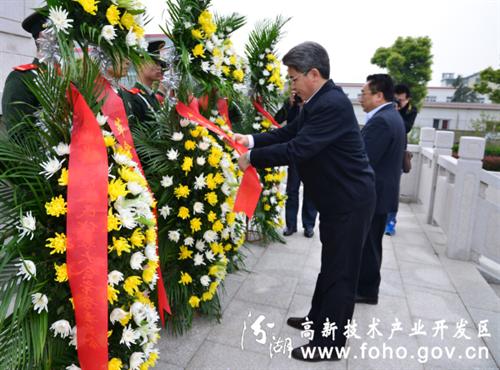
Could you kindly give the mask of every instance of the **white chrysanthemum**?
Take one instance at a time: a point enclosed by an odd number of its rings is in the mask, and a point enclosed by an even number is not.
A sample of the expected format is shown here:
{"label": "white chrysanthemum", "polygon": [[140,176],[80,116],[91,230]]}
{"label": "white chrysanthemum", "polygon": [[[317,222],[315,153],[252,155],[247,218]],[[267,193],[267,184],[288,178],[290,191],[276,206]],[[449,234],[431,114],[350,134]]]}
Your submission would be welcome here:
{"label": "white chrysanthemum", "polygon": [[99,125],[102,126],[103,126],[107,123],[108,117],[103,115],[99,112],[96,117],[96,119]]}
{"label": "white chrysanthemum", "polygon": [[33,216],[31,211],[30,211],[25,214],[25,215],[20,217],[20,225],[16,226],[16,228],[20,231],[19,240],[20,240],[25,236],[30,236],[30,240],[32,240],[34,235],[34,231],[36,230],[36,218]]}
{"label": "white chrysanthemum", "polygon": [[57,146],[53,147],[54,150],[58,156],[70,155],[70,145],[62,142],[60,142]]}
{"label": "white chrysanthemum", "polygon": [[48,311],[48,299],[46,295],[41,293],[35,293],[31,295],[32,299],[32,304],[34,305],[34,309],[39,315],[44,309],[47,313]]}
{"label": "white chrysanthemum", "polygon": [[209,40],[207,40],[205,44],[205,48],[209,51],[212,51],[214,47],[215,46],[213,42]]}
{"label": "white chrysanthemum", "polygon": [[272,205],[277,204],[277,201],[275,197],[273,196],[269,198],[270,202]]}
{"label": "white chrysanthemum", "polygon": [[133,253],[130,259],[130,265],[132,269],[136,270],[140,270],[142,269],[142,265],[146,258],[142,252],[136,252],[134,253]]}
{"label": "white chrysanthemum", "polygon": [[194,187],[196,190],[200,190],[204,188],[206,185],[206,180],[204,175],[203,173],[198,176],[195,177],[195,182]]}
{"label": "white chrysanthemum", "polygon": [[72,27],[73,19],[69,19],[68,16],[69,15],[68,11],[59,6],[57,6],[49,9],[49,18],[52,23],[58,32],[59,31],[68,34],[68,29]]}
{"label": "white chrysanthemum", "polygon": [[55,337],[60,334],[61,338],[65,338],[68,337],[71,333],[71,327],[68,321],[66,320],[58,320],[51,325],[50,329],[54,331],[54,337]]}
{"label": "white chrysanthemum", "polygon": [[169,149],[167,153],[167,157],[168,159],[173,161],[177,160],[179,154],[177,150],[172,148],[170,149]]}
{"label": "white chrysanthemum", "polygon": [[195,244],[195,248],[200,251],[203,251],[206,247],[205,242],[202,240],[197,240]]}
{"label": "white chrysanthemum", "polygon": [[210,145],[210,143],[206,141],[201,141],[203,142],[198,143],[198,146],[200,150],[205,151],[209,149]]}
{"label": "white chrysanthemum", "polygon": [[60,170],[65,159],[61,161],[54,157],[55,158],[49,158],[46,162],[42,162],[40,166],[44,169],[38,174],[42,174],[45,175],[47,179],[48,178],[52,177],[54,174]]}
{"label": "white chrysanthemum", "polygon": [[36,277],[36,267],[34,263],[30,260],[21,260],[21,262],[16,264],[17,267],[19,267],[19,272],[18,270],[17,276],[22,276],[23,280],[30,280],[32,277]]}
{"label": "white chrysanthemum", "polygon": [[136,330],[132,329],[130,323],[129,325],[123,328],[122,336],[120,340],[120,344],[125,344],[129,349],[131,344],[135,344],[136,340],[139,339],[140,335]]}
{"label": "white chrysanthemum", "polygon": [[116,37],[116,32],[114,26],[110,25],[107,25],[103,27],[101,31],[101,35],[108,43],[112,44],[112,39],[113,41]]}
{"label": "white chrysanthemum", "polygon": [[193,213],[198,214],[204,213],[204,204],[200,202],[195,202],[193,206]]}
{"label": "white chrysanthemum", "polygon": [[203,275],[200,279],[200,283],[204,286],[206,287],[209,286],[209,285],[211,281],[210,277],[207,275]]}
{"label": "white chrysanthemum", "polygon": [[110,286],[114,286],[120,283],[124,279],[124,275],[120,271],[114,270],[108,273],[108,283]]}
{"label": "white chrysanthemum", "polygon": [[149,305],[144,305],[145,309],[146,317],[146,321],[147,319],[148,323],[153,324],[159,321],[160,319],[158,312],[156,308]]}
{"label": "white chrysanthemum", "polygon": [[81,368],[73,364],[72,364],[68,366],[64,369],[67,370],[81,370]]}
{"label": "white chrysanthemum", "polygon": [[134,352],[130,357],[130,363],[129,361],[130,366],[130,370],[137,370],[141,367],[140,366],[144,361],[144,356],[145,356],[143,352]]}
{"label": "white chrysanthemum", "polygon": [[114,308],[110,315],[110,322],[113,324],[120,321],[127,316],[127,312],[120,308]]}
{"label": "white chrysanthemum", "polygon": [[173,141],[180,141],[182,140],[184,136],[182,132],[174,132],[171,138],[172,138]]}
{"label": "white chrysanthemum", "polygon": [[212,261],[215,259],[215,256],[213,252],[211,251],[213,250],[207,250],[205,253],[205,258],[206,256],[207,260],[211,262]]}
{"label": "white chrysanthemum", "polygon": [[131,47],[137,45],[137,40],[138,42],[137,35],[133,31],[132,27],[127,34],[126,37],[126,42],[127,46]]}
{"label": "white chrysanthemum", "polygon": [[255,124],[252,124],[253,129],[257,130],[261,130],[262,126],[258,123],[253,123]]}
{"label": "white chrysanthemum", "polygon": [[[196,163],[200,166],[201,166],[205,165],[206,161],[205,157],[199,156],[198,158],[197,156]],[[201,143],[199,144],[203,144],[205,143]]]}
{"label": "white chrysanthemum", "polygon": [[263,190],[262,195],[265,196],[269,196],[270,194],[270,190],[266,189],[267,190]]}
{"label": "white chrysanthemum", "polygon": [[224,195],[229,196],[231,193],[231,186],[230,188],[229,184],[225,183],[221,186],[221,191],[222,191]]}
{"label": "white chrysanthemum", "polygon": [[231,208],[229,204],[225,202],[226,203],[223,203],[220,207],[223,214],[225,214],[231,211]]}
{"label": "white chrysanthemum", "polygon": [[268,91],[273,91],[275,88],[275,86],[270,84],[270,85],[267,86]]}
{"label": "white chrysanthemum", "polygon": [[220,166],[225,169],[229,168],[231,163],[229,159],[225,156],[224,156],[222,160],[220,162]]}
{"label": "white chrysanthemum", "polygon": [[186,29],[189,29],[193,27],[194,26],[193,23],[192,23],[188,21],[184,21],[184,23],[183,24]]}
{"label": "white chrysanthemum", "polygon": [[230,234],[230,230],[229,228],[225,228],[221,233],[221,237],[222,239],[227,240],[229,238]]}
{"label": "white chrysanthemum", "polygon": [[77,329],[76,324],[71,330],[70,337],[71,341],[70,339],[69,345],[71,345],[77,348]]}
{"label": "white chrysanthemum", "polygon": [[169,240],[176,242],[178,242],[180,238],[180,234],[179,231],[175,230],[168,232],[168,236]]}
{"label": "white chrysanthemum", "polygon": [[196,253],[193,259],[194,263],[195,266],[204,265],[205,265],[204,258],[202,254],[198,253]]}
{"label": "white chrysanthemum", "polygon": [[207,230],[204,234],[203,237],[206,242],[211,243],[217,240],[217,234],[215,231],[211,230]]}
{"label": "white chrysanthemum", "polygon": [[258,83],[260,84],[258,85],[264,85],[266,81],[264,78],[260,78],[262,79],[259,79]]}
{"label": "white chrysanthemum", "polygon": [[161,182],[161,186],[166,187],[164,188],[170,187],[173,183],[173,177],[171,176],[163,176]]}
{"label": "white chrysanthemum", "polygon": [[181,127],[186,127],[190,125],[191,121],[185,118],[181,118],[183,119],[180,119],[179,123]]}
{"label": "white chrysanthemum", "polygon": [[117,217],[120,221],[122,226],[128,229],[134,229],[137,225],[138,224],[136,218],[135,212],[133,210],[125,208],[123,208],[118,210],[118,214]]}
{"label": "white chrysanthemum", "polygon": [[160,213],[162,217],[166,219],[171,213],[171,207],[167,205],[165,205],[160,209]]}
{"label": "white chrysanthemum", "polygon": [[144,306],[145,305],[140,302],[137,302],[133,303],[130,309],[130,311],[134,320],[134,321],[138,326],[141,325],[144,320],[146,320],[146,311]]}
{"label": "white chrysanthemum", "polygon": [[207,61],[203,61],[201,64],[201,69],[206,73],[208,73],[210,70],[210,63]]}
{"label": "white chrysanthemum", "polygon": [[144,49],[142,50],[147,50],[147,49],[149,45],[149,44],[145,38],[143,37],[142,37],[138,40],[138,44],[139,48]]}
{"label": "white chrysanthemum", "polygon": [[184,239],[184,245],[188,246],[192,246],[194,243],[194,238],[192,237],[188,237]]}
{"label": "white chrysanthemum", "polygon": [[147,258],[152,261],[158,261],[159,259],[158,255],[157,254],[156,245],[154,244],[147,244],[144,250],[144,253]]}
{"label": "white chrysanthemum", "polygon": [[134,195],[138,195],[144,191],[145,189],[145,188],[136,182],[133,182],[131,181],[127,183],[127,188],[130,192],[130,193]]}
{"label": "white chrysanthemum", "polygon": [[259,59],[264,59],[265,58],[265,54],[264,53],[259,55]]}

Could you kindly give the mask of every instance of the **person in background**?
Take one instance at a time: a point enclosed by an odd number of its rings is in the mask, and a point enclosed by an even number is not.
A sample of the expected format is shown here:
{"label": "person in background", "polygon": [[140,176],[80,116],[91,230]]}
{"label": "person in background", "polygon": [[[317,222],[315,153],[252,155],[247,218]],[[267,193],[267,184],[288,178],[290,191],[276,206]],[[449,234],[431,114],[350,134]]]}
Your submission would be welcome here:
{"label": "person in background", "polygon": [[[297,216],[299,205],[299,191],[301,183],[298,172],[294,165],[288,166],[286,192],[287,196],[285,208],[285,213],[286,227],[283,233],[285,236],[289,236],[297,232]],[[275,118],[278,123],[290,123],[297,118],[303,103],[301,98],[292,91],[282,108],[276,114]],[[317,212],[312,202],[307,195],[304,186],[302,204],[302,222],[304,230],[304,237],[311,238],[314,234],[314,229]]]}
{"label": "person in background", "polygon": [[[394,86],[394,97],[396,104],[396,108],[399,112],[404,121],[405,127],[406,135],[408,135],[412,128],[414,124],[417,114],[417,110],[411,102],[411,95],[410,90],[408,86],[404,84],[399,84]],[[389,212],[388,215],[385,230],[385,234],[391,236],[395,235],[396,231],[397,216],[397,212]]]}

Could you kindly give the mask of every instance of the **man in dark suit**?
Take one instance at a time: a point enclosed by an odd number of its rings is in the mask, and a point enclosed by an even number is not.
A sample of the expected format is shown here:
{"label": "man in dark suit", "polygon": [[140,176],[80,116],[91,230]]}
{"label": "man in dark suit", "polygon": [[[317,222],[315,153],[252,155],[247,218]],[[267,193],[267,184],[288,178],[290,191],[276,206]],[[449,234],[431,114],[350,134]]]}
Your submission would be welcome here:
{"label": "man in dark suit", "polygon": [[367,77],[367,81],[363,87],[360,102],[363,109],[367,114],[367,122],[361,131],[370,163],[375,172],[377,201],[374,216],[364,248],[356,299],[357,303],[377,304],[380,281],[380,271],[382,259],[382,242],[388,212],[397,211],[402,162],[405,145],[405,126],[400,114],[395,108],[393,102],[394,87],[391,77],[386,74],[375,74]]}
{"label": "man in dark suit", "polygon": [[[250,163],[257,168],[290,165],[295,165],[304,184],[320,216],[320,239],[322,243],[321,265],[308,317],[313,323],[314,336],[308,344],[294,349],[291,354],[294,358],[307,361],[336,360],[335,350],[331,356],[320,356],[317,350],[309,355],[305,351],[325,347],[335,347],[336,351],[345,346],[346,340],[344,333],[347,322],[353,317],[354,300],[362,249],[370,225],[375,203],[374,174],[369,164],[352,105],[342,90],[329,79],[330,67],[328,54],[322,46],[313,42],[305,42],[291,49],[282,60],[287,67],[291,86],[304,101],[304,105],[297,119],[280,129],[268,133],[244,136],[236,134],[235,139],[240,143],[254,149],[239,158],[240,169],[246,169]],[[307,317],[292,317],[286,322],[294,328],[303,329]],[[338,329],[329,335],[323,337],[322,330],[327,321],[335,323]]]}

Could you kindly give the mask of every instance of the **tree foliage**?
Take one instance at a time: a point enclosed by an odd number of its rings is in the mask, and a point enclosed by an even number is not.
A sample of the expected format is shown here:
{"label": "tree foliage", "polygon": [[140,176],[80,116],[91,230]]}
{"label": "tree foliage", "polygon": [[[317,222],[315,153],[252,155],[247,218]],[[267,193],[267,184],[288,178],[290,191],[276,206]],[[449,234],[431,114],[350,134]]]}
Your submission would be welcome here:
{"label": "tree foliage", "polygon": [[479,83],[474,86],[474,90],[482,94],[485,94],[489,96],[490,100],[494,103],[500,104],[500,68],[496,70],[490,67],[480,72],[480,78]]}
{"label": "tree foliage", "polygon": [[427,93],[427,89],[426,85],[431,78],[432,71],[431,67],[432,63],[432,58],[431,49],[432,43],[430,38],[426,36],[424,37],[398,37],[392,46],[388,47],[379,47],[371,59],[371,63],[383,68],[387,69],[388,74],[393,78],[395,83],[402,83],[408,85],[411,91],[413,101],[416,106],[420,107]]}
{"label": "tree foliage", "polygon": [[452,86],[456,89],[451,101],[454,102],[462,102],[471,103],[478,102],[479,98],[473,88],[471,88],[465,84],[462,76],[458,75],[456,79],[453,82]]}

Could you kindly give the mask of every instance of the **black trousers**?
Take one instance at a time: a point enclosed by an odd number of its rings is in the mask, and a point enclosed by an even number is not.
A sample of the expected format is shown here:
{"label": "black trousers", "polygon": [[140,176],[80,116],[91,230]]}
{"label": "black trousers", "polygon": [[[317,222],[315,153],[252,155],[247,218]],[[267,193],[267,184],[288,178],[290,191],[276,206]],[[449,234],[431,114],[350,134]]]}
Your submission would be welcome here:
{"label": "black trousers", "polygon": [[369,232],[363,250],[363,254],[358,285],[357,293],[361,296],[374,298],[378,296],[381,279],[380,271],[382,262],[382,242],[387,218],[387,214],[374,214]]}
{"label": "black trousers", "polygon": [[[346,324],[353,317],[355,295],[361,261],[362,250],[370,225],[375,205],[375,197],[372,201],[365,206],[347,213],[338,214],[330,213],[320,213],[320,239],[322,243],[321,268],[318,276],[308,318],[313,321],[314,337],[310,344],[317,346],[332,346],[341,347],[345,346],[346,338],[343,334]],[[334,322],[338,328],[335,333],[335,340],[332,336],[324,337],[322,331],[327,318],[330,323]]]}
{"label": "black trousers", "polygon": [[[287,185],[286,189],[287,197],[285,211],[286,224],[288,229],[297,230],[297,215],[299,207],[299,190],[301,181],[300,180],[297,169],[292,165],[288,166]],[[307,195],[304,188],[302,207],[302,222],[304,229],[314,228],[317,211],[312,202]]]}

